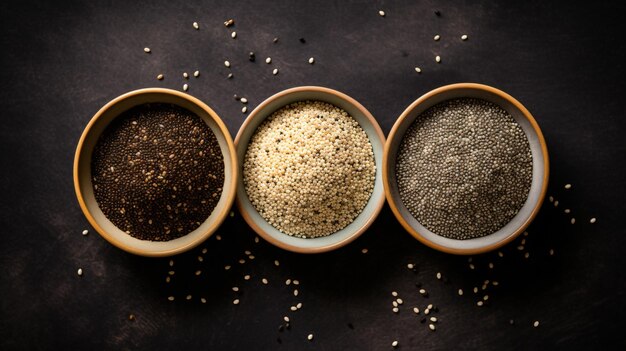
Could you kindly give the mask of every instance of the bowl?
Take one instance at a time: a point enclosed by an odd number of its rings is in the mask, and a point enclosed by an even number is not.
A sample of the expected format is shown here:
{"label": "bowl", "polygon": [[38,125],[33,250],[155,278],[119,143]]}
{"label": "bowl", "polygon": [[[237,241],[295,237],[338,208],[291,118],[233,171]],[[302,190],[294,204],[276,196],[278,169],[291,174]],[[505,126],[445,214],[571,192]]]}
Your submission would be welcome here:
{"label": "bowl", "polygon": [[382,181],[382,163],[385,138],[378,124],[372,115],[358,102],[345,94],[328,88],[312,86],[303,86],[285,90],[270,97],[261,103],[246,119],[236,135],[235,142],[239,164],[238,171],[243,175],[243,164],[248,145],[258,126],[270,115],[284,106],[298,101],[313,100],[327,102],[344,110],[356,120],[366,133],[372,145],[375,159],[376,169],[375,184],[370,198],[362,212],[348,226],[328,236],[313,238],[300,238],[286,234],[275,228],[260,215],[250,201],[246,192],[242,177],[238,180],[237,197],[237,206],[243,217],[256,233],[270,243],[286,250],[301,253],[318,253],[333,250],[343,246],[354,240],[368,228],[378,215],[384,203],[385,196]]}
{"label": "bowl", "polygon": [[[86,127],[81,136],[76,150],[73,169],[74,187],[79,204],[85,216],[94,229],[106,240],[121,249],[134,254],[145,256],[158,257],[174,255],[188,250],[196,246],[211,236],[228,215],[234,200],[238,176],[236,155],[232,138],[223,122],[213,110],[201,101],[187,94],[168,89],[156,88],[148,88],[129,92],[114,99],[101,108],[93,117]],[[225,170],[225,177],[223,189],[218,202],[211,214],[198,228],[183,236],[169,241],[154,241],[140,240],[131,236],[115,226],[104,214],[95,199],[91,178],[91,160],[93,150],[100,136],[107,126],[117,117],[131,108],[146,103],[168,103],[182,107],[194,113],[203,119],[216,136],[224,158]]]}
{"label": "bowl", "polygon": [[[408,232],[418,240],[430,247],[448,253],[466,255],[484,253],[498,248],[510,242],[526,229],[539,211],[547,189],[549,173],[549,164],[547,148],[543,135],[536,121],[527,109],[517,100],[503,91],[484,85],[472,83],[460,83],[441,87],[431,91],[419,98],[406,108],[395,123],[388,137],[384,151],[383,177],[386,197],[394,215]],[[521,209],[506,225],[496,232],[482,237],[464,240],[456,240],[437,235],[426,228],[414,217],[410,213],[400,199],[396,178],[395,169],[396,157],[401,143],[407,130],[418,116],[427,109],[446,100],[465,97],[482,99],[500,106],[509,113],[521,127],[529,142],[532,156],[532,178],[531,185],[527,199]]]}

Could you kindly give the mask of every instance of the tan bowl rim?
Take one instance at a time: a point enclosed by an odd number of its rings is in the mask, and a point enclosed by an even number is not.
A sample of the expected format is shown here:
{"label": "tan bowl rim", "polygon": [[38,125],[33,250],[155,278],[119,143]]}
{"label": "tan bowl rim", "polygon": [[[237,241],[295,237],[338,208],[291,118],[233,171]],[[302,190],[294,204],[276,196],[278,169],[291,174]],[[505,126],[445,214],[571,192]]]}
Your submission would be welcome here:
{"label": "tan bowl rim", "polygon": [[[475,83],[457,83],[440,87],[430,91],[417,99],[406,108],[394,124],[389,134],[384,148],[383,159],[383,182],[385,190],[385,195],[392,211],[395,216],[401,224],[411,235],[424,244],[434,249],[451,254],[464,255],[472,255],[479,254],[491,251],[501,247],[509,243],[522,233],[534,219],[539,211],[544,200],[548,185],[549,169],[549,162],[547,146],[540,128],[536,121],[529,111],[516,99],[503,91],[487,85]],[[471,249],[459,249],[443,246],[435,243],[427,239],[418,232],[404,219],[399,210],[395,200],[391,195],[388,170],[389,154],[392,140],[396,137],[400,125],[417,106],[436,95],[453,90],[460,90],[462,89],[470,89],[486,91],[505,99],[517,108],[530,123],[538,137],[544,159],[544,172],[542,180],[542,186],[538,200],[526,221],[515,231],[504,239],[493,244],[482,247]]]}
{"label": "tan bowl rim", "polygon": [[[292,252],[310,254],[327,252],[337,249],[346,245],[353,241],[368,229],[381,211],[385,201],[385,196],[381,196],[376,205],[375,210],[364,224],[350,236],[338,242],[328,245],[311,248],[305,248],[288,244],[273,237],[256,224],[237,197],[237,207],[244,219],[255,232],[273,245]],[[371,113],[361,104],[351,97],[341,92],[328,88],[317,86],[300,86],[287,89],[279,92],[267,98],[253,110],[243,123],[238,132],[235,138],[235,145],[238,145],[243,132],[257,115],[269,104],[277,99],[290,94],[309,91],[326,93],[334,95],[356,107],[370,122],[374,126],[374,130],[381,140],[384,146],[386,140],[382,131],[378,123]]]}
{"label": "tan bowl rim", "polygon": [[[76,149],[73,166],[73,171],[74,189],[80,206],[83,213],[92,227],[106,240],[113,245],[127,252],[141,256],[154,257],[163,257],[175,255],[191,249],[203,242],[210,237],[227,217],[235,198],[237,181],[238,177],[236,152],[232,138],[227,128],[219,116],[207,105],[200,100],[188,94],[169,89],[161,88],[144,88],[125,93],[113,99],[103,106],[91,119],[85,128],[80,138]],[[79,168],[79,160],[82,150],[84,142],[92,127],[95,123],[106,111],[119,102],[138,95],[149,94],[153,93],[173,95],[186,100],[196,105],[205,111],[214,121],[218,126],[221,133],[223,134],[228,146],[228,150],[232,158],[231,167],[232,180],[223,191],[227,191],[227,202],[222,213],[219,214],[209,229],[194,241],[182,246],[166,250],[151,252],[136,249],[126,245],[119,241],[100,226],[91,214],[88,209],[80,189]]]}

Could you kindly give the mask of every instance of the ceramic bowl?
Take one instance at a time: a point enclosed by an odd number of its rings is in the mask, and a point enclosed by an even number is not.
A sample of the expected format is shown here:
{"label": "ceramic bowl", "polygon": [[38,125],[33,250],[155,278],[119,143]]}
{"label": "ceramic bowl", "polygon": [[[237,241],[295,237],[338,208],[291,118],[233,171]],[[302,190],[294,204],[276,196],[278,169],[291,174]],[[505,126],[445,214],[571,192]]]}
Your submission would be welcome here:
{"label": "ceramic bowl", "polygon": [[[527,109],[517,100],[503,91],[485,85],[470,83],[461,83],[441,87],[427,93],[412,103],[400,116],[394,125],[388,137],[384,150],[383,175],[386,197],[395,216],[409,233],[423,243],[433,248],[447,253],[471,255],[485,252],[496,249],[508,243],[518,236],[532,221],[541,207],[547,188],[549,173],[549,164],[547,148],[543,135],[536,121]],[[397,153],[406,131],[420,114],[429,108],[446,100],[465,97],[482,99],[498,105],[510,113],[523,130],[529,142],[532,155],[532,163],[533,169],[531,187],[526,201],[521,209],[513,219],[498,231],[483,237],[465,240],[457,240],[444,237],[432,232],[426,228],[414,217],[410,213],[400,199],[396,180],[395,167]]]}
{"label": "ceramic bowl", "polygon": [[365,131],[372,145],[376,164],[376,175],[374,188],[371,197],[362,212],[346,227],[328,236],[315,238],[301,238],[288,235],[275,228],[262,217],[251,203],[246,192],[242,177],[238,180],[237,197],[237,205],[243,217],[256,233],[269,242],[277,246],[290,251],[302,253],[317,253],[333,250],[343,246],[354,240],[368,228],[378,215],[384,203],[384,193],[382,181],[382,168],[383,150],[385,139],[381,129],[374,118],[360,103],[343,93],[327,88],[311,86],[304,86],[290,89],[280,92],[263,101],[247,118],[239,130],[235,140],[240,174],[243,174],[243,161],[248,145],[258,126],[275,111],[289,104],[300,101],[315,100],[326,102],[334,105],[344,110],[356,120]]}
{"label": "ceramic bowl", "polygon": [[[128,252],[139,255],[160,257],[174,255],[188,250],[196,246],[208,238],[218,227],[228,215],[234,200],[238,176],[236,155],[232,138],[223,122],[213,110],[201,101],[187,94],[172,90],[157,88],[148,88],[134,91],[124,94],[110,101],[95,114],[84,130],[78,144],[75,155],[73,173],[75,191],[81,208],[88,221],[102,237],[112,244]],[[124,112],[134,107],[147,103],[168,103],[182,107],[194,113],[203,119],[216,136],[224,158],[225,168],[225,179],[222,193],[216,207],[207,219],[195,230],[179,238],[162,242],[142,240],[133,237],[116,227],[103,213],[95,200],[91,178],[91,161],[93,149],[102,133],[110,123]]]}

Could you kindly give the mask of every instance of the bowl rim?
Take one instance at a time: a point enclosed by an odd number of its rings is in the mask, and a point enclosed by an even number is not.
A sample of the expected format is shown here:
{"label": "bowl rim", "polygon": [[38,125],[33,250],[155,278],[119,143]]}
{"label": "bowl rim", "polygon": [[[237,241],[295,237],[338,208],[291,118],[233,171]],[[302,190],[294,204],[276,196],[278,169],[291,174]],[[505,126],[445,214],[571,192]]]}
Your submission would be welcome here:
{"label": "bowl rim", "polygon": [[[392,127],[384,147],[383,160],[383,183],[387,200],[394,215],[405,229],[409,233],[422,243],[434,249],[447,253],[459,255],[474,255],[492,251],[505,245],[512,241],[526,229],[534,219],[542,206],[547,190],[549,174],[549,159],[547,147],[543,134],[538,124],[530,112],[516,99],[504,91],[487,85],[476,83],[457,83],[439,87],[426,93],[410,104],[401,114]],[[389,173],[390,151],[393,140],[400,136],[398,130],[403,122],[413,111],[416,107],[437,95],[454,90],[467,90],[469,89],[482,91],[496,95],[511,103],[529,122],[536,134],[541,147],[544,169],[539,197],[528,218],[513,232],[502,240],[486,246],[469,249],[452,248],[432,242],[423,236],[404,219],[392,194]]]}
{"label": "bowl rim", "polygon": [[[278,247],[292,252],[308,254],[321,253],[331,251],[344,246],[355,240],[367,230],[379,215],[385,202],[385,196],[381,196],[377,202],[374,210],[365,223],[360,227],[351,235],[338,242],[322,246],[314,247],[302,247],[289,244],[275,238],[258,226],[244,207],[238,193],[237,196],[237,207],[243,218],[256,233],[270,243]],[[274,94],[266,99],[255,108],[245,120],[239,129],[235,139],[235,147],[238,147],[244,131],[261,113],[268,105],[278,99],[288,95],[304,92],[320,92],[336,96],[357,108],[372,125],[376,134],[380,139],[384,148],[386,139],[379,124],[370,112],[361,104],[353,98],[343,93],[333,89],[319,86],[300,86],[286,89]],[[241,164],[243,168],[243,160],[238,160]],[[265,115],[265,118],[269,117],[272,113]]]}
{"label": "bowl rim", "polygon": [[[90,120],[81,135],[74,155],[73,170],[73,176],[74,188],[80,208],[91,226],[107,241],[113,245],[129,253],[149,257],[163,257],[172,256],[189,250],[199,245],[211,236],[219,227],[227,217],[232,207],[235,196],[238,177],[237,156],[232,138],[225,124],[213,109],[197,98],[185,93],[170,89],[162,88],[142,88],[125,93],[113,99],[100,108]],[[229,155],[223,154],[231,159],[232,180],[224,186],[223,190],[226,194],[226,204],[222,212],[216,216],[215,220],[207,230],[195,240],[184,245],[165,250],[149,251],[139,249],[126,245],[101,227],[92,215],[87,206],[81,190],[81,183],[79,173],[79,165],[84,143],[94,124],[111,108],[122,101],[144,94],[159,94],[172,95],[185,100],[197,106],[206,112],[215,122],[227,143]]]}

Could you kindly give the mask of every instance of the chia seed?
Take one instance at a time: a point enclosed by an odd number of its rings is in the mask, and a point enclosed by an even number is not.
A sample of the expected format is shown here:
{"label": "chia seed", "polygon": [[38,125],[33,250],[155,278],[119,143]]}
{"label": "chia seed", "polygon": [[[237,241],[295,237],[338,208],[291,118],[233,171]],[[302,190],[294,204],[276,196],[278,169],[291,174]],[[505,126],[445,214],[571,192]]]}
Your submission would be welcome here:
{"label": "chia seed", "polygon": [[508,223],[519,211],[525,203],[532,182],[532,156],[528,141],[522,129],[508,112],[495,104],[479,99],[463,98],[445,101],[432,107],[421,114],[408,129],[400,146],[396,163],[396,174],[400,198],[411,214],[423,225],[431,231],[441,236],[461,240],[481,237],[495,232]]}
{"label": "chia seed", "polygon": [[126,111],[107,127],[94,148],[91,166],[95,198],[106,217],[121,230],[138,239],[153,241],[168,241],[185,235],[194,230],[210,216],[220,197],[224,181],[224,162],[216,136],[201,118],[186,109],[170,104],[145,104]]}

